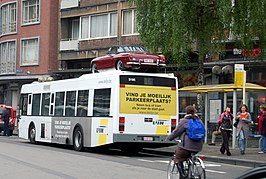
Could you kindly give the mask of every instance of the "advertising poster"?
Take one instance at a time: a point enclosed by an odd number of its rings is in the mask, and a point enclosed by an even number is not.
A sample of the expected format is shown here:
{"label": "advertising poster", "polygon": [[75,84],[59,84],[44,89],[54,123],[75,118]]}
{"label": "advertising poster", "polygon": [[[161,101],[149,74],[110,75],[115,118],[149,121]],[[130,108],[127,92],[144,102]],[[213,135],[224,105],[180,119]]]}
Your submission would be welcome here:
{"label": "advertising poster", "polygon": [[120,113],[129,114],[146,114],[167,115],[176,115],[176,90],[171,89],[171,87],[165,87],[147,86],[129,85],[125,85],[125,87],[121,87],[120,90]]}
{"label": "advertising poster", "polygon": [[210,99],[210,123],[218,123],[220,116],[222,112],[222,100],[218,99]]}

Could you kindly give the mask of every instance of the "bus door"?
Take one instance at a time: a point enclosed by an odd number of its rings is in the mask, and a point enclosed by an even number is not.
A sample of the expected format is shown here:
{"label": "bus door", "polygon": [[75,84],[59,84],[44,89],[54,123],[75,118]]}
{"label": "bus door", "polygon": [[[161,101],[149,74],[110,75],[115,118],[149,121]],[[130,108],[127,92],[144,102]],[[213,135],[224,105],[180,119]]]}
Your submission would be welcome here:
{"label": "bus door", "polygon": [[32,94],[28,94],[28,98],[27,111],[27,115],[31,115],[32,113]]}

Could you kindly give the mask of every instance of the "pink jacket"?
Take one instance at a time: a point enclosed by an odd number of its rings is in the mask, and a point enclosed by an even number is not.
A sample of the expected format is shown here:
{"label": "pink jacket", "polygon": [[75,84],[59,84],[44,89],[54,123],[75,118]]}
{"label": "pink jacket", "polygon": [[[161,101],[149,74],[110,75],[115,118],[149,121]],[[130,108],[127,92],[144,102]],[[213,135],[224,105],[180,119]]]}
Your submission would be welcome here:
{"label": "pink jacket", "polygon": [[233,116],[232,114],[227,112],[223,112],[220,117],[219,122],[221,124],[224,117],[224,115],[226,115],[231,116],[229,118],[231,123],[232,122]]}

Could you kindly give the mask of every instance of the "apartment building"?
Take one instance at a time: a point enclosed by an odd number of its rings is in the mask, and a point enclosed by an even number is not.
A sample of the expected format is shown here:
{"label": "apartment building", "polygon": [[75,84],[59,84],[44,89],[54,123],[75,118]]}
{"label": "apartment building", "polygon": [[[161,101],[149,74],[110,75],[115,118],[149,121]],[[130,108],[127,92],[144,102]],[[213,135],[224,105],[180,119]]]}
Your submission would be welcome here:
{"label": "apartment building", "polygon": [[90,62],[93,58],[104,55],[112,45],[127,44],[140,44],[139,35],[136,28],[136,11],[134,7],[129,4],[127,0],[61,0],[59,33],[60,35],[60,47],[59,58],[60,68],[56,73],[66,77],[85,72],[90,68]]}
{"label": "apartment building", "polygon": [[58,69],[58,25],[59,5],[59,1],[53,0],[1,0],[0,3],[0,103],[10,104],[15,108],[18,103],[19,93],[22,84],[29,83],[37,80],[41,77],[49,76],[49,71]]}

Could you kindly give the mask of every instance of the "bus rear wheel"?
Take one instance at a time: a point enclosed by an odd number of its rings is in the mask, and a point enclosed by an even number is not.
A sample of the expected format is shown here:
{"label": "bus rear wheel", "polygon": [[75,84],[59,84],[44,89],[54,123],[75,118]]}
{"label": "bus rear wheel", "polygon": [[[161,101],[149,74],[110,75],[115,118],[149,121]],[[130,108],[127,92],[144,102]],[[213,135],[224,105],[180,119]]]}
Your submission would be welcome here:
{"label": "bus rear wheel", "polygon": [[36,142],[36,138],[35,140],[36,136],[36,130],[34,125],[32,124],[31,123],[29,131],[29,135],[30,143],[35,144]]}
{"label": "bus rear wheel", "polygon": [[82,151],[83,149],[83,135],[82,131],[80,127],[76,127],[74,131],[73,140],[73,145],[75,150],[78,151]]}

